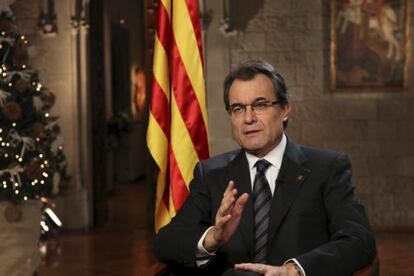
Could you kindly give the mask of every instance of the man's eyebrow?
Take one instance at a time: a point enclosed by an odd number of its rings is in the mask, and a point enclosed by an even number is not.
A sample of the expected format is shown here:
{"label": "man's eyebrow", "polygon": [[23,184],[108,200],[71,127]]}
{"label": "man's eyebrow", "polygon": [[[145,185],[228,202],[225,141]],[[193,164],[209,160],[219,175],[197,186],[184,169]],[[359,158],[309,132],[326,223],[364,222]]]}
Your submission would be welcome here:
{"label": "man's eyebrow", "polygon": [[263,100],[267,101],[269,100],[265,97],[257,97],[259,98],[255,98],[253,102],[262,101]]}
{"label": "man's eyebrow", "polygon": [[[257,97],[259,98],[255,98],[251,103],[255,103],[259,101],[268,101],[270,100],[265,97]],[[243,105],[243,103],[239,102],[233,102],[235,103],[231,103],[230,106],[239,105]]]}

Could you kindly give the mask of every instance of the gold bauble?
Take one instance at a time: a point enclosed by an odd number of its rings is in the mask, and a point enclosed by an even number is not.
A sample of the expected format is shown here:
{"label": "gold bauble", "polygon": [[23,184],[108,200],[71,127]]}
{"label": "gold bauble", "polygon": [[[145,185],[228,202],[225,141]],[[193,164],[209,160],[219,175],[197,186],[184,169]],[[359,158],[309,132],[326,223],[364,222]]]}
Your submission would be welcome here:
{"label": "gold bauble", "polygon": [[10,101],[3,106],[3,113],[7,119],[12,120],[10,121],[15,121],[21,118],[21,109],[20,105],[16,102],[12,101]]}
{"label": "gold bauble", "polygon": [[46,136],[45,127],[41,122],[34,122],[32,126],[34,134],[34,137],[43,138]]}
{"label": "gold bauble", "polygon": [[17,91],[21,92],[21,93],[26,91],[28,88],[28,82],[26,82],[26,81],[22,79],[18,79],[15,83],[15,87]]}
{"label": "gold bauble", "polygon": [[54,105],[55,101],[55,97],[54,93],[50,92],[51,91],[47,91],[43,93],[42,92],[41,96],[40,96],[46,108],[50,108]]}

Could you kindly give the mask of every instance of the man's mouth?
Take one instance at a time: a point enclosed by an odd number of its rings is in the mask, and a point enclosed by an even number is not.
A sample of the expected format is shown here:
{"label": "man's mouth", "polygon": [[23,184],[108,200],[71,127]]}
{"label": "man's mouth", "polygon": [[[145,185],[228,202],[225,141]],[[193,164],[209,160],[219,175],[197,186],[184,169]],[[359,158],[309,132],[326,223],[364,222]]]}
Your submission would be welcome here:
{"label": "man's mouth", "polygon": [[246,130],[248,131],[244,131],[244,135],[250,135],[260,132],[260,130]]}

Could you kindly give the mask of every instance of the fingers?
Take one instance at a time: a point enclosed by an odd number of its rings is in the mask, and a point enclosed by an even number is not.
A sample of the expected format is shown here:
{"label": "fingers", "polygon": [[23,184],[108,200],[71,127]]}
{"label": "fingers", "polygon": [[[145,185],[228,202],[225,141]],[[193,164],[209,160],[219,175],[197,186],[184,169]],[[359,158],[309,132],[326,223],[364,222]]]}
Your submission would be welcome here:
{"label": "fingers", "polygon": [[229,183],[225,191],[219,208],[216,215],[215,224],[212,232],[213,240],[213,246],[217,247],[217,245],[221,246],[223,244],[227,242],[232,236],[236,230],[240,221],[241,215],[243,208],[246,203],[248,198],[248,194],[246,193],[241,196],[236,200],[237,194],[237,190],[233,181],[229,181]]}
{"label": "fingers", "polygon": [[216,221],[215,227],[219,229],[220,229],[231,219],[231,215],[229,214],[225,216],[219,217]]}
{"label": "fingers", "polygon": [[233,207],[234,203],[236,199],[237,191],[238,190],[234,188],[235,185],[233,181],[230,181],[223,195],[223,197],[220,208],[219,207],[218,213],[220,216],[224,216],[228,215]]}
{"label": "fingers", "polygon": [[235,268],[238,269],[250,271],[255,272],[262,274],[266,274],[268,266],[263,264],[247,263],[242,263],[240,264],[235,264]]}
{"label": "fingers", "polygon": [[248,199],[249,195],[246,193],[242,194],[236,201],[237,192],[234,181],[230,181],[223,195],[222,201],[217,213],[215,223],[216,230],[221,231],[225,226],[230,220],[235,221],[239,221],[244,207]]}
{"label": "fingers", "polygon": [[242,213],[245,205],[247,203],[249,196],[247,193],[244,193],[238,198],[234,204],[232,209],[231,211],[231,215],[236,217],[241,216]]}
{"label": "fingers", "polygon": [[228,185],[224,193],[223,197],[224,197],[228,194],[234,189],[235,185],[234,181],[232,180],[230,180]]}
{"label": "fingers", "polygon": [[283,267],[277,266],[272,266],[263,264],[249,263],[243,263],[239,264],[235,264],[235,268],[238,269],[254,272],[259,273],[266,276],[285,276],[289,275],[288,271],[282,266]]}
{"label": "fingers", "polygon": [[237,200],[235,204],[234,208],[236,211],[240,211],[241,212],[243,210],[244,206],[247,202],[249,197],[248,193],[245,193],[241,195]]}

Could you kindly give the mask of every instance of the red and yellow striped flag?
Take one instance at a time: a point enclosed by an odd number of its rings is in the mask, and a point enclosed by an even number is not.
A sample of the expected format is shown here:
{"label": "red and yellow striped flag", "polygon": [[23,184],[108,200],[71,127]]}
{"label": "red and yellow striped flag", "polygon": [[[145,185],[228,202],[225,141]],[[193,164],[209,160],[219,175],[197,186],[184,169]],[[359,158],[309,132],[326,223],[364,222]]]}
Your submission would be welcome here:
{"label": "red and yellow striped flag", "polygon": [[151,154],[159,168],[157,184],[155,215],[155,227],[156,231],[168,223],[184,202],[189,192],[188,188],[195,165],[198,161],[208,158],[207,118],[203,69],[201,33],[197,0],[160,0],[158,8],[158,19],[154,49],[153,78],[149,121],[147,133],[147,143]]}

